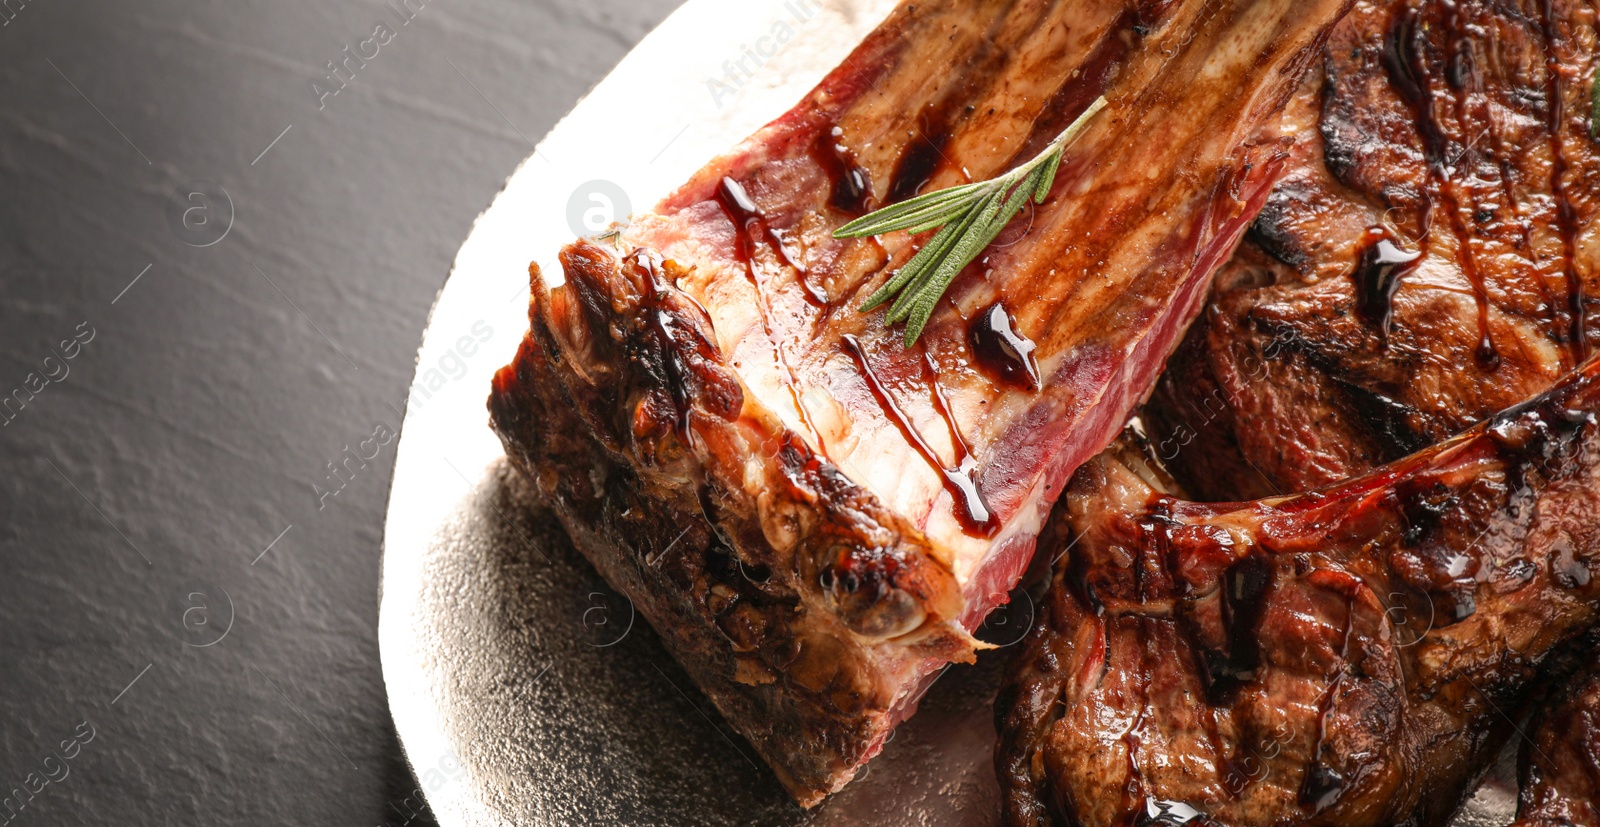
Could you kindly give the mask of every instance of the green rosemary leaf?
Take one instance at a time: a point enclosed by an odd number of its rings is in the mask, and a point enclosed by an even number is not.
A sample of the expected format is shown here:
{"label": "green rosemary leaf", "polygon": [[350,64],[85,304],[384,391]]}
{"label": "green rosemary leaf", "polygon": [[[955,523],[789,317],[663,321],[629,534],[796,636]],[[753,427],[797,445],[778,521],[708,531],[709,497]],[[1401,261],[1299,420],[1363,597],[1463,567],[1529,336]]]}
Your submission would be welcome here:
{"label": "green rosemary leaf", "polygon": [[[1059,173],[1065,150],[1108,103],[1103,97],[1095,101],[1035,158],[996,178],[923,194],[849,222],[834,233],[836,238],[860,238],[905,230],[912,236],[938,230],[909,261],[859,307],[864,313],[894,299],[885,316],[885,325],[906,321],[905,346],[914,345],[952,281],[987,249],[1030,199],[1041,204],[1047,199]],[[1600,120],[1600,88],[1595,93],[1595,117]]]}
{"label": "green rosemary leaf", "polygon": [[905,347],[911,347],[920,336],[940,300],[955,278],[990,245],[1010,223],[1036,190],[1037,181],[1031,176],[1000,203],[1002,194],[997,192],[992,212],[986,207],[984,219],[974,225],[962,241],[941,264],[918,293],[913,309],[906,318]]}
{"label": "green rosemary leaf", "polygon": [[861,307],[862,311],[870,311],[898,294],[920,274],[931,263],[936,261],[942,251],[952,245],[959,228],[957,224],[947,224],[944,228],[925,244],[921,250],[896,273],[894,277],[865,301]]}
{"label": "green rosemary leaf", "polygon": [[959,217],[962,212],[971,208],[984,197],[988,195],[988,190],[968,193],[962,202],[946,205],[936,205],[895,221],[894,229],[901,229],[914,236],[946,224]]}
{"label": "green rosemary leaf", "polygon": [[1052,188],[1063,157],[1063,152],[1057,151],[1051,155],[1039,174],[1039,181],[1034,192],[1035,203],[1042,205],[1047,198]]}
{"label": "green rosemary leaf", "polygon": [[857,238],[884,234],[909,227],[927,220],[929,215],[944,215],[953,217],[956,212],[981,195],[988,182],[979,182],[924,194],[874,212],[850,222],[837,230],[834,234],[836,238]]}
{"label": "green rosemary leaf", "polygon": [[946,226],[935,239],[939,243],[926,262],[922,264],[914,279],[901,291],[899,296],[886,315],[885,324],[893,324],[903,319],[909,311],[911,303],[942,264],[963,241],[988,210],[988,205],[997,201],[1001,194],[997,191],[989,195],[982,203],[979,209],[972,210],[956,221]]}

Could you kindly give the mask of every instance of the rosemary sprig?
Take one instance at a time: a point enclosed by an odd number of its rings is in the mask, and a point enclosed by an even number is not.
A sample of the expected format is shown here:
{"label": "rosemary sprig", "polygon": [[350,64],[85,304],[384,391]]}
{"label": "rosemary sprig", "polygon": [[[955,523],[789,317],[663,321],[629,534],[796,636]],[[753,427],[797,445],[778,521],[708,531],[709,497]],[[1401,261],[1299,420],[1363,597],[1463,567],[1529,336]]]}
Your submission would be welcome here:
{"label": "rosemary sprig", "polygon": [[866,313],[893,299],[884,321],[887,325],[905,321],[905,347],[916,343],[941,298],[958,275],[989,246],[1030,199],[1042,205],[1053,185],[1065,151],[1106,103],[1104,96],[1094,102],[1034,159],[994,179],[930,192],[878,210],[843,226],[834,233],[835,238],[860,238],[904,230],[913,235],[939,229],[888,282],[866,299],[860,310]]}

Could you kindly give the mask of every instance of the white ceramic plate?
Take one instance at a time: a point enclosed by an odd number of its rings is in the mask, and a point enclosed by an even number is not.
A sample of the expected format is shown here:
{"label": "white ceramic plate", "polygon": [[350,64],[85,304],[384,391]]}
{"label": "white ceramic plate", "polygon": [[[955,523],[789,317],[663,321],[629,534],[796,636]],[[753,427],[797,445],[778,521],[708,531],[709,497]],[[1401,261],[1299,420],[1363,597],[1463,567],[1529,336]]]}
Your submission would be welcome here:
{"label": "white ceramic plate", "polygon": [[[427,804],[444,827],[491,825],[993,825],[998,817],[998,791],[992,769],[992,694],[1004,650],[946,676],[862,778],[813,812],[801,811],[686,677],[631,606],[605,586],[507,466],[484,409],[492,374],[510,360],[527,326],[527,264],[534,259],[555,276],[554,256],[565,243],[652,205],[709,160],[791,107],[887,15],[896,0],[691,0],[651,35],[538,146],[475,225],[432,312],[399,445],[385,532],[379,631],[384,674],[395,726]],[[1511,800],[1503,781],[1480,796],[1471,825],[1506,824]],[[991,620],[988,637],[1001,643],[1018,639],[1031,621],[1031,602],[1019,601],[1012,614]]]}

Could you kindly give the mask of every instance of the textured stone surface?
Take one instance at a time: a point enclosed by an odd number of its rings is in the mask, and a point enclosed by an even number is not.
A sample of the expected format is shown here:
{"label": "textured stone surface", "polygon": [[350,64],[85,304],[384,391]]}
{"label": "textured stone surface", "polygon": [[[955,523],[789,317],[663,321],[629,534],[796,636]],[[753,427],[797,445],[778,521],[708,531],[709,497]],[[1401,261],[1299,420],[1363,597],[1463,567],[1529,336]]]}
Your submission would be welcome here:
{"label": "textured stone surface", "polygon": [[[335,497],[326,465],[397,422],[429,306],[470,223],[537,138],[675,4],[670,0],[432,0],[404,27],[379,0],[279,3],[262,0],[35,0],[0,11],[0,353],[0,395],[32,387],[37,396],[0,422],[0,731],[0,796],[21,804],[17,824],[420,824],[405,803],[413,786],[388,720],[376,646],[377,560],[392,448],[372,441]],[[382,20],[395,34],[322,109],[311,85],[347,43],[356,49]],[[235,221],[215,245],[227,207],[214,203],[179,222],[193,180],[221,187],[232,201]]]}

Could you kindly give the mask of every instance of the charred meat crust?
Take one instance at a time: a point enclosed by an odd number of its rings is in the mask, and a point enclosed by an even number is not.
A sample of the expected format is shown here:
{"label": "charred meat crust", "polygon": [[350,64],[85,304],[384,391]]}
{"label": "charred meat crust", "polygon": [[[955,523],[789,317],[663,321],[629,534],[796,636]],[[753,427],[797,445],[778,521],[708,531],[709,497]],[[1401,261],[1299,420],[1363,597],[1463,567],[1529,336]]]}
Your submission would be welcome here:
{"label": "charred meat crust", "polygon": [[[694,300],[674,286],[676,265],[640,249],[619,258],[596,244],[579,241],[561,254],[568,284],[549,294],[547,325],[566,365],[582,364],[595,381],[575,380],[567,386],[584,417],[651,485],[695,494],[696,511],[733,538],[746,563],[771,567],[814,609],[828,609],[851,633],[873,643],[922,631],[948,635],[953,650],[971,656],[970,639],[943,626],[960,611],[959,588],[947,567],[932,556],[917,530],[848,479],[799,439],[770,423],[749,421],[740,385],[712,341],[709,318]],[[765,499],[753,513],[735,513],[734,500],[716,493],[760,489]],[[774,455],[778,462],[756,466],[767,478],[752,486],[751,464],[721,465],[722,458],[739,458]]]}
{"label": "charred meat crust", "polygon": [[717,707],[742,730],[797,799],[808,806],[847,781],[854,769],[881,746],[904,699],[897,692],[923,659],[970,661],[975,641],[947,618],[954,586],[948,571],[918,548],[916,531],[903,525],[797,439],[763,447],[778,456],[755,512],[744,511],[726,487],[749,485],[725,468],[700,468],[684,441],[743,438],[739,389],[704,335],[703,311],[670,285],[666,265],[643,251],[620,259],[595,245],[578,244],[564,254],[569,284],[548,294],[535,274],[533,329],[514,362],[496,376],[490,415],[514,465],[536,483],[580,549],[616,589],[629,596]]}
{"label": "charred meat crust", "polygon": [[1070,508],[1058,517],[1081,535],[1071,557],[1058,566],[1045,610],[1022,648],[997,706],[998,763],[1009,825],[1129,825],[1184,814],[1226,826],[1445,824],[1505,719],[1494,708],[1509,708],[1550,654],[1588,630],[1600,615],[1600,533],[1590,517],[1600,502],[1600,361],[1592,361],[1549,394],[1498,415],[1471,432],[1359,479],[1312,494],[1233,505],[1197,505],[1160,495],[1107,455],[1079,471]]}

